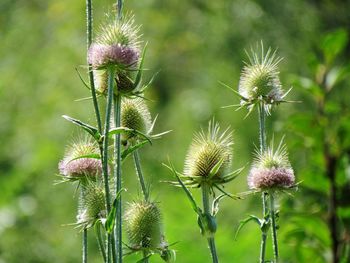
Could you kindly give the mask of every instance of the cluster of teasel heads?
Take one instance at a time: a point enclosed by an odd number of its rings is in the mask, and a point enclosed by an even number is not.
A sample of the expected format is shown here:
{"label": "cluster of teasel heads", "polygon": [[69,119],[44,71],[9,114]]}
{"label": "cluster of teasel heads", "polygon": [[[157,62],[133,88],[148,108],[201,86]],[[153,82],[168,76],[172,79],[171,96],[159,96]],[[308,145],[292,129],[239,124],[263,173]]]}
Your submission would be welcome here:
{"label": "cluster of teasel heads", "polygon": [[[66,154],[59,164],[59,171],[64,182],[79,182],[80,192],[76,225],[83,230],[83,262],[87,262],[87,230],[94,226],[104,262],[122,262],[123,256],[141,251],[143,257],[140,262],[147,262],[151,255],[159,254],[164,261],[171,262],[175,260],[174,252],[169,247],[164,235],[161,212],[158,203],[150,200],[149,189],[142,172],[138,150],[152,140],[164,134],[152,135],[156,117],[153,122],[143,96],[145,90],[150,84],[142,84],[142,76],[145,48],[141,49],[138,27],[134,25],[133,17],[129,15],[122,18],[120,12],[117,20],[109,18],[96,35],[94,43],[89,43],[88,54],[90,85],[85,84],[91,90],[98,126],[97,128],[81,121],[67,116],[65,118],[83,129],[90,137],[78,140],[67,147]],[[278,66],[280,60],[270,49],[265,53],[261,44],[261,53],[253,51],[242,71],[238,92],[234,90],[241,100],[239,108],[247,107],[249,115],[257,106],[259,115],[260,139],[260,149],[256,151],[254,160],[248,175],[249,193],[261,192],[263,201],[263,219],[252,216],[242,222],[239,229],[247,222],[251,220],[258,223],[262,232],[262,240],[260,254],[260,262],[265,262],[266,235],[271,228],[275,262],[278,262],[278,252],[276,215],[274,199],[278,193],[293,188],[295,184],[294,172],[288,160],[286,148],[282,141],[275,150],[272,144],[266,148],[265,117],[271,114],[272,107],[282,103],[289,90],[284,94],[279,77]],[[226,192],[224,186],[236,178],[243,168],[231,172],[231,167],[235,162],[232,154],[233,138],[229,128],[221,132],[219,124],[212,120],[209,124],[208,131],[203,130],[195,135],[187,153],[183,173],[176,171],[172,164],[166,165],[174,174],[178,181],[171,183],[181,187],[184,191],[198,217],[198,224],[201,232],[207,240],[213,262],[219,262],[214,239],[217,227],[216,216],[219,210],[219,202],[224,197],[240,200],[244,195],[234,195]],[[121,177],[121,161],[133,154],[137,174],[143,197],[128,204],[123,214],[124,225],[128,238],[122,253],[119,251],[122,243],[118,234],[117,225],[121,227]],[[105,97],[106,111],[103,131],[97,96]],[[202,193],[202,205],[198,205],[189,188],[199,188]],[[88,6],[88,19],[91,23],[91,6]],[[113,158],[109,158],[110,148],[114,148]],[[113,145],[108,141],[113,135],[115,140]],[[270,201],[269,208],[266,201]]]}
{"label": "cluster of teasel heads", "polygon": [[[94,226],[99,246],[104,262],[122,262],[124,256],[138,252],[142,254],[141,262],[146,262],[154,254],[158,254],[166,262],[171,262],[175,260],[174,251],[170,250],[164,235],[161,212],[158,203],[151,200],[149,190],[141,168],[140,158],[138,150],[155,139],[166,133],[152,134],[156,119],[152,119],[143,95],[150,82],[146,84],[142,84],[142,77],[145,48],[141,49],[141,43],[139,39],[139,27],[134,25],[134,20],[131,14],[122,17],[119,9],[117,20],[107,17],[107,22],[103,24],[97,34],[93,43],[88,43],[87,59],[89,66],[90,85],[83,81],[91,91],[98,127],[94,127],[79,120],[67,116],[63,117],[78,126],[88,133],[87,137],[82,136],[67,147],[65,155],[59,163],[59,171],[63,182],[77,182],[80,192],[76,225],[83,231],[83,262],[87,262],[87,231]],[[125,205],[125,212],[122,208],[121,201],[122,188],[121,181],[122,161],[130,155],[134,156],[135,168],[143,198],[139,197],[134,201]],[[87,12],[88,28],[92,26],[92,8],[91,3],[87,2]],[[128,242],[122,242],[121,237],[122,223],[128,238]],[[106,104],[106,110],[103,124],[99,108]],[[100,96],[106,99],[99,103],[96,98]],[[110,142],[109,138],[114,136],[114,143]],[[118,1],[118,7],[121,8],[122,1]]]}
{"label": "cluster of teasel heads", "polygon": [[[260,263],[265,262],[266,237],[271,228],[274,257],[274,262],[278,262],[277,222],[278,214],[275,209],[275,198],[278,193],[285,192],[296,186],[294,172],[288,159],[287,151],[282,139],[275,150],[273,141],[266,147],[265,117],[270,115],[273,108],[283,102],[288,102],[284,99],[288,92],[284,93],[279,77],[278,64],[281,60],[270,48],[264,53],[263,43],[260,50],[254,50],[248,55],[249,61],[243,68],[240,78],[238,92],[229,87],[241,100],[240,105],[230,105],[240,108],[247,107],[249,116],[254,108],[258,108],[259,118],[259,124],[260,148],[255,151],[255,157],[247,178],[249,191],[235,195],[226,192],[223,186],[236,178],[243,168],[231,171],[231,165],[235,163],[232,154],[232,134],[229,128],[221,132],[219,125],[213,121],[209,122],[209,127],[207,132],[202,131],[194,136],[186,157],[183,173],[178,172],[170,163],[169,167],[178,180],[171,183],[183,188],[198,218],[198,224],[203,235],[207,239],[213,263],[219,262],[214,238],[217,227],[216,218],[219,208],[219,202],[225,196],[235,199],[241,199],[248,194],[262,193],[263,203],[263,219],[253,215],[240,222],[237,234],[246,222],[252,221],[257,222],[262,232],[260,256]],[[200,188],[202,192],[202,206],[198,205],[191,193],[190,188]]]}

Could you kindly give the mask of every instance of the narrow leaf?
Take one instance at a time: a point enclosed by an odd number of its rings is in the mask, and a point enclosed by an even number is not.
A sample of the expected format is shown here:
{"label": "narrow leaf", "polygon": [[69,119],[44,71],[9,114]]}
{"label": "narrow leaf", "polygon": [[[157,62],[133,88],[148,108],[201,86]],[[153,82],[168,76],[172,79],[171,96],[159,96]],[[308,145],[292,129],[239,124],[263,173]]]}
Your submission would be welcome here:
{"label": "narrow leaf", "polygon": [[147,140],[143,140],[145,141],[142,141],[137,144],[131,146],[124,150],[121,154],[122,161],[123,161],[132,153],[136,150],[142,147],[149,142]]}
{"label": "narrow leaf", "polygon": [[62,117],[67,120],[82,128],[83,129],[93,136],[97,141],[99,141],[101,137],[101,135],[98,131],[98,129],[94,127],[79,120],[73,118],[66,115],[63,115]]}
{"label": "narrow leaf", "polygon": [[125,189],[121,189],[117,194],[112,206],[112,208],[107,218],[105,225],[106,231],[111,234],[114,228],[116,215],[117,209],[117,202],[119,199],[121,195],[122,191],[125,191]]}
{"label": "narrow leaf", "polygon": [[219,208],[219,204],[220,200],[226,196],[226,194],[222,194],[220,195],[214,199],[212,206],[212,215],[215,216],[216,216],[217,212],[218,214]]}
{"label": "narrow leaf", "polygon": [[240,231],[248,222],[252,221],[258,224],[260,228],[261,222],[261,220],[257,217],[253,215],[249,215],[249,217],[243,220],[241,220],[236,232],[234,239],[236,240],[238,235]]}
{"label": "narrow leaf", "polygon": [[215,176],[216,175],[223,164],[224,163],[224,159],[219,159],[221,160],[217,163],[216,163],[214,167],[210,170],[208,178],[209,179]]}
{"label": "narrow leaf", "polygon": [[88,154],[86,155],[82,155],[72,159],[67,163],[69,163],[75,160],[85,158],[97,159],[101,159],[101,158],[100,154]]}
{"label": "narrow leaf", "polygon": [[172,170],[173,173],[176,177],[179,183],[185,192],[189,200],[194,211],[201,217],[202,213],[201,214],[201,209],[197,206],[196,202],[193,197],[191,193],[182,181],[179,176],[177,171],[176,171],[174,167],[170,162],[170,166],[168,166],[164,164],[163,165],[169,169]]}

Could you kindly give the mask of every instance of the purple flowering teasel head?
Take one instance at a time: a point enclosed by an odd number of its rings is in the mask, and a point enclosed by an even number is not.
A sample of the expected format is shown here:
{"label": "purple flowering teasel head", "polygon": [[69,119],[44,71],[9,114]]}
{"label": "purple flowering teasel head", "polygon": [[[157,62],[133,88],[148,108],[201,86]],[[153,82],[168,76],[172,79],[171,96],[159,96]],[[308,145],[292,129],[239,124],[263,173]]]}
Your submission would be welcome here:
{"label": "purple flowering teasel head", "polygon": [[257,151],[255,160],[249,173],[248,178],[248,185],[250,189],[257,190],[279,190],[288,189],[295,186],[295,179],[294,172],[289,162],[286,147],[281,141],[277,149],[274,151],[272,143],[267,149],[267,150],[263,152]]}
{"label": "purple flowering teasel head", "polygon": [[[100,159],[93,158],[87,157],[93,155],[98,155],[99,150],[97,144],[87,139],[75,142],[68,146],[64,157],[59,163],[59,168],[60,174],[67,178],[73,180],[86,177],[93,178],[102,174],[102,164]],[[79,158],[84,156],[88,156],[85,158]]]}
{"label": "purple flowering teasel head", "polygon": [[88,62],[96,69],[106,68],[109,65],[116,65],[117,67],[124,68],[135,66],[138,61],[140,56],[139,27],[135,26],[133,16],[126,16],[125,18],[119,21],[113,20],[113,22],[104,24],[101,28],[94,42],[90,47],[88,53]]}

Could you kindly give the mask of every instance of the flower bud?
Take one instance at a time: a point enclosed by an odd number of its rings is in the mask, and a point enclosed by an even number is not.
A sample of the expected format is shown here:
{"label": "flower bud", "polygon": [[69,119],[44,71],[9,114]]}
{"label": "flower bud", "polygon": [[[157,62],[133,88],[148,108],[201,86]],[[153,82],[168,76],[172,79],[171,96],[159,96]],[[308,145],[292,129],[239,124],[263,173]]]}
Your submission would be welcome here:
{"label": "flower bud", "polygon": [[[209,185],[225,183],[224,177],[231,165],[232,161],[232,150],[231,146],[233,145],[232,134],[227,130],[220,134],[220,128],[218,124],[210,121],[207,135],[203,131],[197,134],[196,134],[188,151],[185,162],[184,176],[195,183],[200,186],[203,181],[206,181]],[[213,168],[221,162],[222,163],[218,170],[213,174]]]}
{"label": "flower bud", "polygon": [[260,57],[257,52],[252,51],[252,53],[249,57],[249,62],[243,68],[240,79],[239,84],[239,94],[243,97],[242,104],[248,106],[254,104],[260,100],[261,100],[267,104],[272,104],[277,103],[282,101],[283,97],[283,92],[279,77],[278,64],[281,60],[280,58],[276,57],[275,52],[271,53],[271,49],[268,49],[265,55],[264,52],[263,45],[261,45],[261,52]]}
{"label": "flower bud", "polygon": [[106,217],[105,198],[105,194],[103,188],[91,182],[83,186],[81,197],[79,201],[79,206],[77,218],[77,224],[81,225],[86,228],[93,226],[97,219]]}
{"label": "flower bud", "polygon": [[[130,99],[124,98],[122,99],[121,114],[121,126],[138,131],[147,135],[151,126],[151,116],[147,106],[145,102],[142,98],[136,98]],[[138,138],[137,134],[131,132],[123,133],[122,140],[127,141]]]}
{"label": "flower bud", "polygon": [[161,213],[159,209],[156,204],[151,202],[145,201],[138,201],[130,204],[125,214],[125,218],[126,228],[130,244],[129,244],[132,248],[136,250],[149,249],[154,250],[158,249],[162,246],[163,234],[161,218]]}
{"label": "flower bud", "polygon": [[97,146],[94,142],[87,140],[84,141],[76,142],[69,146],[63,159],[59,163],[59,168],[60,174],[69,178],[76,178],[74,179],[89,177],[91,178],[102,174],[102,165],[101,160],[93,158],[78,158],[80,157],[98,154],[99,151]]}
{"label": "flower bud", "polygon": [[281,189],[286,189],[292,187],[295,183],[295,179],[293,170],[289,162],[285,146],[280,144],[275,153],[272,146],[262,153],[258,153],[253,165],[250,171],[248,178],[248,185],[250,189],[270,190]]}

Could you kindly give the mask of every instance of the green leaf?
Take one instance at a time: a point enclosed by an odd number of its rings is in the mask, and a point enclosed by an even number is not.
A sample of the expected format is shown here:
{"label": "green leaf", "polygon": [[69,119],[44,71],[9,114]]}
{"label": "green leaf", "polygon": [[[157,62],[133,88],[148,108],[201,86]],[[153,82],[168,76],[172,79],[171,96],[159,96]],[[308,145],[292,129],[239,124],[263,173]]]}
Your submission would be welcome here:
{"label": "green leaf", "polygon": [[214,200],[212,204],[212,215],[215,216],[216,216],[217,212],[218,214],[219,208],[219,204],[220,200],[227,196],[226,194],[222,194],[220,195],[214,199]]}
{"label": "green leaf", "polygon": [[200,217],[202,216],[202,212],[200,208],[197,206],[196,202],[193,197],[191,193],[188,189],[184,184],[180,178],[177,171],[175,169],[171,163],[170,162],[170,166],[168,166],[164,164],[163,165],[169,169],[172,170],[173,173],[177,179],[179,183],[185,192],[190,202],[193,209]]}
{"label": "green leaf", "polygon": [[248,215],[250,216],[243,220],[241,220],[236,232],[234,239],[236,240],[238,235],[240,231],[248,222],[252,221],[258,224],[260,228],[261,224],[261,220],[257,217],[253,215]]}
{"label": "green leaf", "polygon": [[82,77],[80,73],[76,67],[75,69],[80,79],[84,85],[84,86],[90,90],[92,89],[90,87]]}
{"label": "green leaf", "polygon": [[103,258],[104,262],[106,262],[106,256],[104,244],[104,238],[102,234],[102,228],[103,224],[102,224],[101,220],[97,220],[95,224],[94,228],[98,243],[99,249]]}
{"label": "green leaf", "polygon": [[144,257],[140,260],[135,263],[147,263],[149,258],[153,255],[151,254],[148,255]]}
{"label": "green leaf", "polygon": [[116,128],[110,129],[108,134],[110,135],[108,136],[119,134],[125,132],[130,132],[138,135],[144,138],[152,145],[152,141],[151,140],[148,136],[141,132],[136,130],[125,127],[118,127]]}
{"label": "green leaf", "polygon": [[86,155],[82,155],[72,159],[67,163],[69,163],[75,160],[85,158],[100,159],[101,159],[101,158],[100,154],[88,154]]}
{"label": "green leaf", "polygon": [[108,233],[112,233],[112,232],[114,228],[116,215],[117,209],[117,202],[119,199],[121,195],[122,191],[125,191],[125,189],[121,189],[117,194],[112,206],[112,208],[109,214],[105,223],[105,228],[107,232]]}
{"label": "green leaf", "polygon": [[122,161],[123,161],[132,153],[136,150],[142,147],[149,142],[147,140],[143,140],[145,141],[142,141],[137,144],[131,146],[124,150],[121,155]]}
{"label": "green leaf", "polygon": [[321,48],[325,56],[327,64],[328,63],[332,63],[336,56],[337,56],[343,51],[347,44],[349,39],[347,31],[344,29],[338,29],[324,36],[321,42]]}
{"label": "green leaf", "polygon": [[147,47],[147,43],[146,43],[143,49],[142,53],[139,67],[135,80],[134,84],[134,88],[137,88],[140,82],[141,82],[142,76],[143,67],[144,61],[145,56]]}
{"label": "green leaf", "polygon": [[79,120],[73,118],[66,115],[63,115],[62,117],[67,120],[71,122],[80,127],[86,131],[91,135],[98,141],[100,141],[101,137],[101,135],[98,130],[98,129],[94,127]]}

